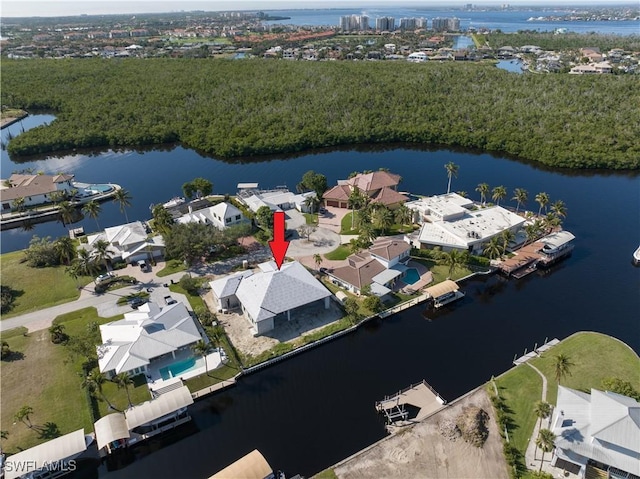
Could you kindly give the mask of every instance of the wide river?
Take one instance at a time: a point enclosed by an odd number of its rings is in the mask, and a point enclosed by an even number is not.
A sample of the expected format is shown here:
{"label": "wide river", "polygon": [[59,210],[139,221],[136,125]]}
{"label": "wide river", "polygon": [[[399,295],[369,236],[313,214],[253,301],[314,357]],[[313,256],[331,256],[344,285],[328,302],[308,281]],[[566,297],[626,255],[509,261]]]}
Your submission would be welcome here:
{"label": "wide river", "polygon": [[[633,268],[630,257],[640,242],[640,184],[638,172],[626,173],[544,169],[535,165],[478,152],[419,148],[396,145],[385,148],[361,148],[311,153],[294,158],[258,158],[248,161],[227,162],[204,157],[180,146],[168,151],[77,154],[16,164],[2,151],[2,177],[25,167],[49,173],[63,171],[75,174],[79,182],[116,182],[132,193],[133,204],[128,213],[131,219],[148,219],[150,203],[162,202],[180,193],[181,185],[199,175],[213,181],[215,193],[234,193],[238,182],[260,182],[262,188],[285,184],[293,189],[303,173],[312,168],[326,175],[331,185],[351,172],[384,167],[403,176],[402,189],[420,194],[440,194],[446,189],[447,178],[444,166],[449,160],[459,165],[459,177],[453,179],[452,191],[465,191],[473,198],[479,198],[475,189],[480,182],[506,186],[510,194],[516,186],[529,191],[528,209],[538,210],[532,198],[540,191],[548,192],[552,201],[562,199],[569,209],[565,227],[577,236],[574,254],[543,277],[535,274],[517,282],[496,276],[469,280],[461,286],[468,296],[430,321],[424,318],[422,308],[414,308],[242,379],[236,387],[196,403],[191,409],[199,431],[138,460],[124,469],[110,473],[108,477],[185,477],[204,478],[257,447],[275,468],[309,476],[385,436],[384,426],[374,409],[375,401],[424,378],[448,401],[509,368],[514,355],[554,337],[563,338],[578,330],[593,330],[613,335],[640,352],[640,268]],[[30,231],[13,230],[2,232],[2,252],[24,248],[34,234],[57,236],[67,231],[58,223],[45,223]],[[102,227],[118,224],[124,220],[116,204],[105,203],[99,220]],[[96,228],[92,218],[81,223],[89,232]],[[25,128],[46,118],[25,119]],[[20,132],[20,124],[12,126],[14,133]]]}

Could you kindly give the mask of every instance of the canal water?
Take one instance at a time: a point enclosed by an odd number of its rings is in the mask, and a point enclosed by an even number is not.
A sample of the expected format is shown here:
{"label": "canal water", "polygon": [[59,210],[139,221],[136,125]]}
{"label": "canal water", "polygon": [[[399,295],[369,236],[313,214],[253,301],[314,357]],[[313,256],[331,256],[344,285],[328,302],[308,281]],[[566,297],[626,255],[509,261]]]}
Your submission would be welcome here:
{"label": "canal water", "polygon": [[[199,431],[142,458],[125,468],[106,475],[111,478],[206,477],[257,447],[275,468],[309,476],[385,436],[382,420],[375,414],[374,401],[425,378],[446,400],[451,400],[509,368],[514,355],[554,337],[563,338],[579,329],[610,333],[640,352],[640,269],[632,267],[631,256],[640,241],[640,182],[637,172],[555,170],[486,153],[394,145],[312,152],[293,158],[278,157],[228,161],[207,158],[179,146],[161,150],[78,154],[14,163],[2,152],[2,174],[27,167],[50,173],[61,171],[73,173],[79,181],[94,183],[117,182],[133,194],[129,218],[148,219],[150,203],[162,202],[180,193],[181,184],[200,175],[213,181],[215,193],[234,193],[237,182],[259,182],[264,187],[286,184],[293,189],[306,170],[313,169],[326,175],[330,184],[356,170],[387,168],[403,177],[401,189],[420,194],[442,194],[448,182],[444,165],[451,160],[459,166],[459,177],[453,179],[452,188],[478,198],[475,189],[480,182],[505,186],[510,193],[518,186],[529,191],[528,209],[538,210],[533,198],[541,190],[566,203],[569,212],[564,226],[578,237],[573,255],[544,275],[534,274],[518,282],[495,276],[471,279],[461,285],[467,296],[427,319],[419,306],[380,322],[366,325],[357,332],[241,379],[236,387],[196,403],[191,409]],[[16,230],[2,232],[2,252],[23,248],[33,234],[58,236],[66,232],[60,223],[46,223],[27,232]],[[105,203],[99,220],[102,227],[120,224],[125,219],[115,204]],[[93,219],[81,222],[89,232],[96,227]]]}

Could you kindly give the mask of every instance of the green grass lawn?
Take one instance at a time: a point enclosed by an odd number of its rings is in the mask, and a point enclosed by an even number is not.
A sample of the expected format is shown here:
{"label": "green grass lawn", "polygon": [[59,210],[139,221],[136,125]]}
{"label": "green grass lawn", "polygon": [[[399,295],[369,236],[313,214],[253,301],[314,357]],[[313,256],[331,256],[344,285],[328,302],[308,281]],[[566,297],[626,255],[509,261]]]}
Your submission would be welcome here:
{"label": "green grass lawn", "polygon": [[167,276],[175,273],[188,270],[186,266],[183,261],[174,259],[172,260],[168,260],[164,268],[157,272],[156,271],[156,276],[161,277]]}
{"label": "green grass lawn", "polygon": [[196,295],[191,295],[178,284],[170,284],[169,287],[170,291],[183,294],[186,296],[191,306],[194,311],[200,308],[207,308],[203,300],[200,296]]}
{"label": "green grass lawn", "polygon": [[231,378],[238,374],[239,370],[236,366],[230,363],[224,365],[221,367],[214,370],[210,370],[208,376],[206,373],[201,375],[184,381],[185,384],[189,389],[193,393],[210,386]]}
{"label": "green grass lawn", "polygon": [[[557,386],[554,376],[553,362],[556,355],[565,353],[575,365],[571,369],[571,375],[561,381],[561,385],[589,392],[591,388],[602,389],[602,379],[613,376],[630,382],[636,390],[640,390],[640,359],[629,347],[615,339],[599,333],[583,332],[572,336],[553,347],[540,358],[533,359],[531,363],[545,374],[548,383],[547,402],[556,404]],[[541,400],[542,381],[538,374],[529,366],[521,365],[509,371],[496,380],[500,396],[504,398],[510,411],[512,426],[509,430],[510,439],[523,455],[536,421],[533,411],[536,401]]]}
{"label": "green grass lawn", "polygon": [[356,225],[352,230],[352,219],[353,212],[349,212],[342,218],[341,223],[341,229],[340,234],[347,235],[358,235],[360,232]]}
{"label": "green grass lawn", "polygon": [[65,272],[65,266],[42,268],[30,268],[26,262],[21,262],[24,257],[24,251],[17,251],[0,255],[0,266],[2,273],[2,285],[10,287],[17,292],[17,296],[10,311],[2,315],[3,319],[78,299],[79,295],[78,285],[85,285],[93,280],[89,277],[78,277],[78,283]]}
{"label": "green grass lawn", "polygon": [[325,258],[329,260],[343,260],[347,258],[351,254],[349,246],[345,245],[340,245],[334,250],[324,255]]}
{"label": "green grass lawn", "polygon": [[318,214],[316,213],[303,213],[304,216],[306,220],[306,224],[313,225],[317,225],[318,223]]}

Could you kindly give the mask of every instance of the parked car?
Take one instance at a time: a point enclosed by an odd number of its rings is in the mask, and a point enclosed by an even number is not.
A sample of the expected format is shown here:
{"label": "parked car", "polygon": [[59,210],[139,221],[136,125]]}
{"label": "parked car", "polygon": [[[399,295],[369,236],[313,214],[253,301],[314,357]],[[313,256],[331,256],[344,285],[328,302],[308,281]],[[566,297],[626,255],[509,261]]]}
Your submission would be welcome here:
{"label": "parked car", "polygon": [[129,301],[129,305],[134,309],[137,309],[144,304],[148,302],[148,299],[139,297],[136,297]]}
{"label": "parked car", "polygon": [[164,302],[165,300],[166,305],[169,305],[177,303],[177,300],[176,300],[169,295],[164,297]]}
{"label": "parked car", "polygon": [[107,273],[99,275],[95,280],[96,283],[100,283],[110,279],[116,277],[115,273],[111,272],[107,272]]}
{"label": "parked car", "polygon": [[151,270],[150,266],[145,260],[141,260],[137,262],[137,264],[143,272],[147,272]]}

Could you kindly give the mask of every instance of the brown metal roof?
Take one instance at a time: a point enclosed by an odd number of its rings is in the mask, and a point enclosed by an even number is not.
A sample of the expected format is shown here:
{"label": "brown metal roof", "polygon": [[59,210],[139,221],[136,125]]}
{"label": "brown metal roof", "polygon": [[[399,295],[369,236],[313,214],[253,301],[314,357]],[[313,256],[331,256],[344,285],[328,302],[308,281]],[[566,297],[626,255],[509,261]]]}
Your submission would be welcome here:
{"label": "brown metal roof", "polygon": [[272,474],[273,470],[264,457],[257,449],[253,451],[225,468],[212,476],[208,479],[264,479]]}
{"label": "brown metal roof", "polygon": [[446,280],[426,289],[425,291],[430,297],[437,298],[445,294],[456,291],[460,288],[454,281],[450,280]]}
{"label": "brown metal roof", "polygon": [[75,176],[62,174],[56,175],[34,175],[14,174],[8,179],[12,187],[0,189],[0,197],[2,201],[10,201],[17,198],[35,196],[51,193],[57,190],[57,183],[72,180]]}

